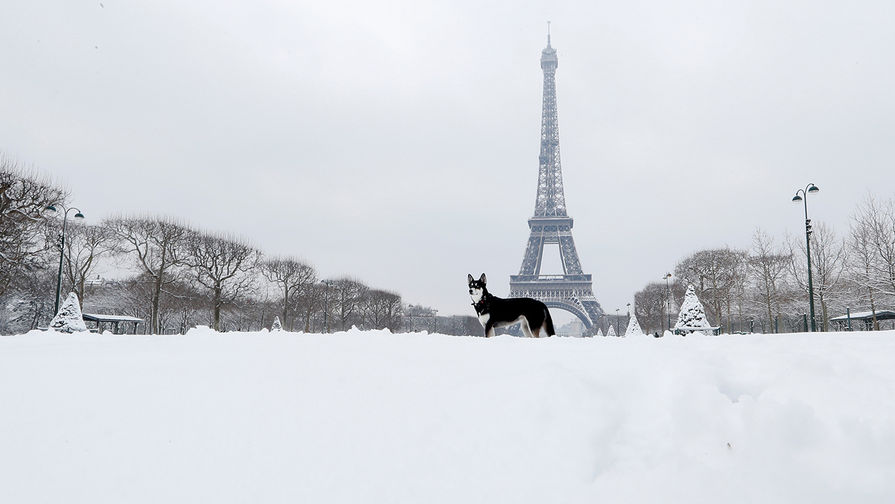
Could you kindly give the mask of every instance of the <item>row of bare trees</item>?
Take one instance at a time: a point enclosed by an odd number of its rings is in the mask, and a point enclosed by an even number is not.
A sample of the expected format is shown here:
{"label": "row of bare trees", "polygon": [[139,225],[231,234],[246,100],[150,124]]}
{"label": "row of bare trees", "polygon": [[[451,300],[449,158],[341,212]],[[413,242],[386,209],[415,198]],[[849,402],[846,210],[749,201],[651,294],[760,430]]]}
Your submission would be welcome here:
{"label": "row of bare trees", "polygon": [[[687,285],[692,284],[705,307],[710,322],[726,331],[747,331],[776,332],[804,330],[808,301],[807,259],[805,237],[788,237],[779,243],[762,230],[755,230],[750,251],[725,248],[698,251],[682,259],[674,268],[673,283],[652,282],[635,294],[635,313],[645,330],[658,331],[675,322],[676,311]],[[869,197],[855,209],[848,234],[838,235],[833,228],[823,223],[814,224],[811,236],[812,279],[816,310],[815,317],[819,330],[831,330],[830,319],[850,310],[873,313],[873,328],[879,329],[876,311],[895,308],[895,200],[881,201]]]}
{"label": "row of bare trees", "polygon": [[[276,315],[288,330],[321,331],[357,327],[401,329],[403,305],[399,294],[371,288],[356,279],[344,278],[321,280],[313,267],[295,258],[265,258],[261,251],[232,236],[201,232],[171,219],[139,217],[109,219],[97,225],[68,223],[63,261],[63,287],[77,293],[86,312],[135,315],[146,320],[145,331],[151,333],[182,332],[197,324],[206,324],[218,330],[250,330],[269,326]],[[11,312],[18,312],[19,330],[33,328],[52,315],[49,302],[34,302],[53,296],[52,282],[42,282],[6,296]],[[59,254],[58,248],[33,249],[34,263],[44,265],[32,269],[47,278],[56,276],[52,270],[53,258]],[[96,272],[112,269],[131,273],[118,280],[100,280]],[[52,220],[44,224],[53,227]]]}
{"label": "row of bare trees", "polygon": [[326,331],[347,329],[351,327],[402,329],[404,307],[400,294],[371,288],[355,278],[320,279],[314,267],[293,257],[266,257],[260,250],[233,236],[200,231],[174,219],[154,217],[115,217],[93,225],[67,221],[64,250],[60,250],[60,221],[46,216],[46,206],[64,204],[67,194],[51,182],[30,173],[8,158],[0,158],[0,333],[20,332],[45,325],[52,316],[58,265],[62,258],[62,292],[76,291],[86,312],[136,316],[146,321],[142,330],[149,333],[177,333],[201,323],[219,330],[252,330],[270,326],[275,316],[289,330]]}

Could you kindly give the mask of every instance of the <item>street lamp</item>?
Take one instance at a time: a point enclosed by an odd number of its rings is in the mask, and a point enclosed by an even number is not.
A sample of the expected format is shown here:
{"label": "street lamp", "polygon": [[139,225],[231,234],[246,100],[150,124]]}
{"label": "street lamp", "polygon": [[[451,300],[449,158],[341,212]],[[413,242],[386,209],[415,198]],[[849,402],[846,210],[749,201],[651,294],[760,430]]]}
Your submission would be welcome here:
{"label": "street lamp", "polygon": [[616,336],[621,336],[620,332],[619,315],[620,308],[615,308],[616,314]]}
{"label": "street lamp", "polygon": [[[59,309],[61,290],[61,280],[64,254],[65,238],[65,234],[68,214],[71,209],[77,211],[73,218],[84,219],[83,213],[78,208],[67,208],[58,202],[57,205],[63,209],[63,226],[60,239],[60,257],[57,278],[56,298],[55,300],[54,315],[58,313]],[[53,216],[58,213],[56,206],[53,203],[45,208],[48,215]]]}
{"label": "street lamp", "polygon": [[792,199],[793,203],[804,202],[806,238],[806,252],[808,269],[809,308],[811,320],[811,332],[816,332],[815,312],[814,305],[813,288],[811,262],[810,248],[811,222],[808,217],[807,208],[807,194],[819,192],[819,188],[811,182],[805,189],[798,189],[795,195]]}
{"label": "street lamp", "polygon": [[666,298],[665,302],[666,306],[667,324],[667,328],[670,332],[671,328],[670,315],[670,294],[669,279],[672,278],[672,274],[669,271],[663,278],[666,284]]}

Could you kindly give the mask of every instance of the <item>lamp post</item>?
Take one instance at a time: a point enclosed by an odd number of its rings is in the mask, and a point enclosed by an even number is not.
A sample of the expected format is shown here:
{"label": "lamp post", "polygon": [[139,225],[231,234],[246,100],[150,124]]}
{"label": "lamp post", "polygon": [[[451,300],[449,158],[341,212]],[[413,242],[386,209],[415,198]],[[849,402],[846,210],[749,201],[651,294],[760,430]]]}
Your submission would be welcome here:
{"label": "lamp post", "polygon": [[667,328],[670,332],[671,329],[670,314],[670,292],[669,279],[672,278],[672,274],[669,272],[662,277],[665,281],[666,285],[666,306],[667,324]]}
{"label": "lamp post", "polygon": [[[61,290],[61,281],[64,253],[66,227],[68,214],[70,210],[74,210],[78,213],[74,214],[74,218],[83,219],[84,217],[83,213],[77,208],[66,208],[64,205],[57,203],[58,206],[63,209],[63,226],[60,238],[60,257],[57,278],[56,296],[54,310],[54,315],[58,313],[59,309]],[[55,215],[57,212],[56,205],[50,204],[45,209],[49,215]]]}
{"label": "lamp post", "polygon": [[616,314],[616,336],[621,336],[620,333],[619,314],[620,308],[615,308]]}
{"label": "lamp post", "polygon": [[812,274],[810,248],[810,236],[812,232],[810,221],[807,211],[807,194],[819,192],[819,188],[811,182],[805,189],[798,189],[792,201],[796,203],[802,201],[804,204],[806,239],[806,251],[808,270],[809,309],[810,313],[811,332],[816,332],[816,327],[814,303]]}

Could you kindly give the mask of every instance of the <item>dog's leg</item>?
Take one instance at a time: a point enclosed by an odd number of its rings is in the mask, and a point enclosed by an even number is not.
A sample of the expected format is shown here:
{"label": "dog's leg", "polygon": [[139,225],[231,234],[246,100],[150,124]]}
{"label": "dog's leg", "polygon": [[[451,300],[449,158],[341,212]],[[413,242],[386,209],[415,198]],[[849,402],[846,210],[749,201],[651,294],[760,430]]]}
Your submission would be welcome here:
{"label": "dog's leg", "polygon": [[534,337],[527,319],[523,316],[520,324],[523,332],[525,336],[529,338]]}

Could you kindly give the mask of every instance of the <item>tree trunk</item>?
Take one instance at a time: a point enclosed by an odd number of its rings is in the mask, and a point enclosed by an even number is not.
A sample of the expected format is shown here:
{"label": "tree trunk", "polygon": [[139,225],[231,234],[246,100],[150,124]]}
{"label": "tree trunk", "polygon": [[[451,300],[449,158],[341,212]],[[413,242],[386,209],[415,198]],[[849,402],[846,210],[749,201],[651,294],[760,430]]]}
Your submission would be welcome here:
{"label": "tree trunk", "polygon": [[161,276],[159,275],[155,280],[151,303],[150,330],[150,334],[158,334],[160,325],[159,320],[160,292],[161,294]]}
{"label": "tree trunk", "polygon": [[214,297],[213,301],[214,305],[213,316],[213,328],[216,332],[220,330],[220,323],[221,301],[222,289],[219,283],[215,285],[214,292]]}
{"label": "tree trunk", "polygon": [[732,332],[731,331],[732,323],[731,306],[732,302],[728,299],[727,304],[727,317],[728,333]]}
{"label": "tree trunk", "polygon": [[872,316],[873,329],[876,331],[879,331],[879,322],[876,316],[875,302],[872,291],[872,288],[868,287],[868,293],[870,301]]}
{"label": "tree trunk", "polygon": [[83,312],[84,295],[85,289],[85,279],[82,275],[77,285],[77,292],[79,299],[79,304]]}
{"label": "tree trunk", "polygon": [[292,331],[294,328],[287,317],[289,301],[289,290],[287,285],[284,289],[284,298],[281,323],[287,331]]}

